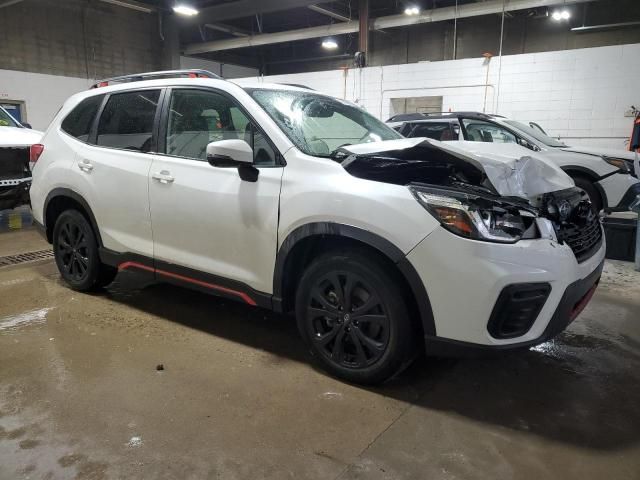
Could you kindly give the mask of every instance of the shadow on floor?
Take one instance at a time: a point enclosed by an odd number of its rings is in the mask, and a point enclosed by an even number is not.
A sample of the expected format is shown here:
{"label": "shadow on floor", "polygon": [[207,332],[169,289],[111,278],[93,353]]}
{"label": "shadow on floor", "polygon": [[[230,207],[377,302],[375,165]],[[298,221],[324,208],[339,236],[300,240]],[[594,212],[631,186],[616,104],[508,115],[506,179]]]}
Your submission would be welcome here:
{"label": "shadow on floor", "polygon": [[[587,334],[574,333],[574,326],[554,340],[531,350],[488,358],[459,360],[428,358],[421,358],[399,376],[381,387],[367,389],[373,392],[404,401],[425,409],[449,412],[480,422],[594,450],[617,449],[637,443],[640,438],[640,353],[637,344],[625,344],[623,335],[612,341],[606,332],[590,325]],[[301,341],[293,319],[264,310],[164,284],[141,284],[136,274],[121,274],[113,285],[101,294],[128,306],[204,332],[297,361],[313,363]],[[590,322],[583,316],[581,322]]]}

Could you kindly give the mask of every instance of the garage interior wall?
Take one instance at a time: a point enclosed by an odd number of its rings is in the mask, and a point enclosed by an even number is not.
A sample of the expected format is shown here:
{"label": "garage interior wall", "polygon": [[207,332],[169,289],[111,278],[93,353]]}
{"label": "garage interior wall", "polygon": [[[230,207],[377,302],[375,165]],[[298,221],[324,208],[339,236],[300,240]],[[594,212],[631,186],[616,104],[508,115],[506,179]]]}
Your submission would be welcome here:
{"label": "garage interior wall", "polygon": [[[640,77],[640,44],[612,46],[503,56],[499,82],[498,75],[500,59],[495,57],[488,61],[482,57],[448,61],[430,62],[271,76],[258,78],[266,82],[303,84],[319,91],[359,103],[370,113],[384,121],[390,116],[391,98],[434,96],[443,96],[443,111],[476,111],[501,114],[515,119],[538,122],[548,133],[569,143],[624,148],[629,137],[633,119],[625,116],[625,112],[640,104],[638,81]],[[239,85],[247,80],[237,79]]]}

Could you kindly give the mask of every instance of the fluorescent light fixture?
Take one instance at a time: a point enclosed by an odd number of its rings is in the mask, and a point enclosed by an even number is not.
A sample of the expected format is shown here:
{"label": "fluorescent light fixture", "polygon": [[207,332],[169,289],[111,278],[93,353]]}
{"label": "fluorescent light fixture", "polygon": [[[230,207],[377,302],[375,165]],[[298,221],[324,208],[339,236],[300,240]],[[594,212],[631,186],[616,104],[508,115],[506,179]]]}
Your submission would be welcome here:
{"label": "fluorescent light fixture", "polygon": [[178,4],[173,7],[173,11],[176,13],[180,15],[187,16],[193,16],[199,14],[198,10],[188,5],[182,4]]}
{"label": "fluorescent light fixture", "polygon": [[416,6],[410,6],[406,8],[405,7],[404,13],[407,15],[413,16],[414,15],[418,15],[420,12],[420,8]]}
{"label": "fluorescent light fixture", "polygon": [[322,45],[323,49],[333,50],[337,48],[338,48],[338,43],[334,40],[330,38],[323,40]]}
{"label": "fluorescent light fixture", "polygon": [[568,20],[571,16],[570,12],[568,10],[564,9],[565,10],[557,10],[553,11],[552,16],[551,14],[553,20],[558,21],[564,20]]}

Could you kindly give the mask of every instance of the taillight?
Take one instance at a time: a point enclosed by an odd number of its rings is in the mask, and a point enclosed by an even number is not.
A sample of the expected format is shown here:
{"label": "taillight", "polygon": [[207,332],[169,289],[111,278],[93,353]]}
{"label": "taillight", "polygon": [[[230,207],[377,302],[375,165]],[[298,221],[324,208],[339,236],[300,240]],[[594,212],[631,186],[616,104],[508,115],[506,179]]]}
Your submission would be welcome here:
{"label": "taillight", "polygon": [[44,149],[44,145],[40,144],[35,144],[30,146],[30,157],[29,162],[33,163],[37,162],[42,153]]}

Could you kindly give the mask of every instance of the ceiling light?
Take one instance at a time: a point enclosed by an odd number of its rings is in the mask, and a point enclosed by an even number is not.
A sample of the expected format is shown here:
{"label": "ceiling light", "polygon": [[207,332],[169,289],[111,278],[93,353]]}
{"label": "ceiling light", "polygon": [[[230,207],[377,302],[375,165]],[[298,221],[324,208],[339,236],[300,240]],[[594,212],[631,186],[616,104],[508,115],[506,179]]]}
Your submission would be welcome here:
{"label": "ceiling light", "polygon": [[557,10],[553,11],[552,15],[552,19],[556,21],[564,20],[568,20],[571,16],[569,11],[565,9],[563,10]]}
{"label": "ceiling light", "polygon": [[420,11],[419,7],[415,6],[410,6],[406,8],[405,7],[404,13],[407,15],[414,16],[412,15],[417,15],[421,12]]}
{"label": "ceiling light", "polygon": [[180,15],[189,16],[193,16],[199,14],[198,10],[188,5],[180,4],[173,6],[173,11],[178,14]]}
{"label": "ceiling light", "polygon": [[322,47],[325,49],[332,50],[338,48],[338,43],[334,40],[329,38],[322,41]]}

